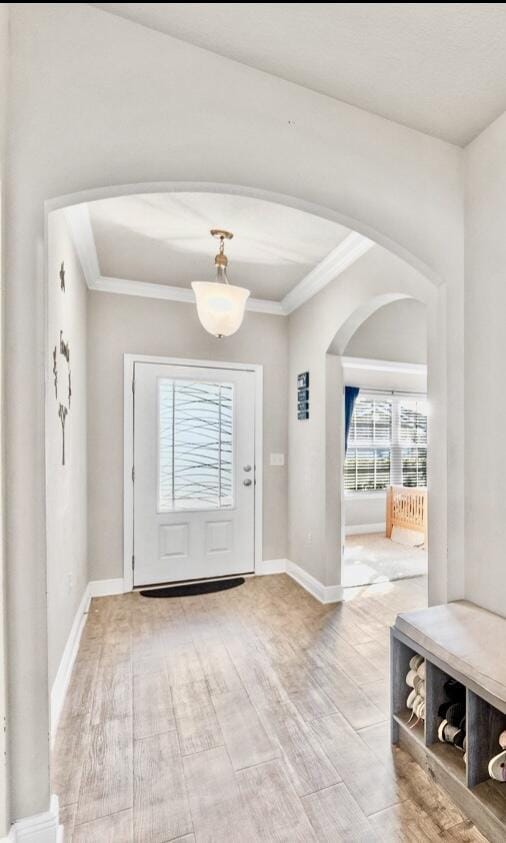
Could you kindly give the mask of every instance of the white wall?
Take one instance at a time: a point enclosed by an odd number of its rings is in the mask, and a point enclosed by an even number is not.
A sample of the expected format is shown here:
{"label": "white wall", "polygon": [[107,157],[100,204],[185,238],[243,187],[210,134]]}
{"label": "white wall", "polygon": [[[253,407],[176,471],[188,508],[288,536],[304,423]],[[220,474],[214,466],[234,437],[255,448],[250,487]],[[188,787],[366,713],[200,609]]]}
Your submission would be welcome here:
{"label": "white wall", "polygon": [[466,447],[466,595],[468,599],[506,616],[506,422],[506,392],[504,388],[504,363],[506,356],[505,316],[506,312],[506,240],[504,233],[506,214],[506,113],[479,136],[466,150],[466,270],[465,293],[466,343],[465,347],[466,377],[465,441]]}
{"label": "white wall", "polygon": [[131,353],[234,362],[259,363],[264,366],[263,559],[287,558],[287,467],[274,467],[269,464],[270,452],[287,454],[287,409],[288,327],[286,318],[247,311],[241,330],[231,337],[219,340],[206,333],[199,323],[194,305],[95,292],[89,294],[89,331],[88,354],[89,389],[89,538],[90,580],[123,577],[123,354]]}
{"label": "white wall", "polygon": [[[179,181],[228,183],[281,194],[286,202],[318,206],[321,212],[376,239],[445,284],[446,310],[440,305],[441,337],[451,336],[451,346],[440,348],[438,373],[442,392],[458,408],[462,403],[462,209],[461,150],[402,126],[115,17],[85,4],[41,4],[11,5],[11,122],[9,139],[6,313],[7,465],[8,628],[10,647],[11,762],[12,816],[25,816],[48,808],[48,747],[44,463],[44,201],[68,193],[129,183]],[[448,532],[449,571],[457,583],[462,523],[461,431],[453,427],[448,462],[453,499],[446,515],[445,485],[441,485],[441,507]],[[447,594],[445,561],[442,557],[441,593]]]}
{"label": "white wall", "polygon": [[369,492],[349,493],[344,495],[344,529],[346,535],[358,533],[377,532],[382,532],[385,528],[385,520],[386,492],[381,491]]}
{"label": "white wall", "polygon": [[399,362],[425,364],[427,359],[427,318],[426,307],[422,303],[412,299],[403,299],[380,308],[366,320],[354,333],[345,350],[345,356]]}
{"label": "white wall", "polygon": [[[46,391],[46,497],[47,519],[47,591],[49,687],[53,684],[74,618],[88,581],[87,520],[87,290],[62,211],[48,215],[48,241]],[[62,465],[62,429],[58,414],[59,402],[68,407],[67,363],[59,348],[61,329],[65,341],[69,343],[72,386],[72,397],[65,425],[65,465]],[[55,394],[53,368],[53,350],[57,347],[58,399]],[[65,293],[61,289],[59,272],[62,261],[65,267]]]}

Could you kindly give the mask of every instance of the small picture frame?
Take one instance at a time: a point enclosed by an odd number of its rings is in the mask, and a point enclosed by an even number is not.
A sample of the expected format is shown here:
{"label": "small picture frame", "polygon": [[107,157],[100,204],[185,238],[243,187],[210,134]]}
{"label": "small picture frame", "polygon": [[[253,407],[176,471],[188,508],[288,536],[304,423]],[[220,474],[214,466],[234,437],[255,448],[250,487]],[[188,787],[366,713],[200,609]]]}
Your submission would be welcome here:
{"label": "small picture frame", "polygon": [[305,420],[309,419],[309,371],[298,374],[297,379],[297,420]]}

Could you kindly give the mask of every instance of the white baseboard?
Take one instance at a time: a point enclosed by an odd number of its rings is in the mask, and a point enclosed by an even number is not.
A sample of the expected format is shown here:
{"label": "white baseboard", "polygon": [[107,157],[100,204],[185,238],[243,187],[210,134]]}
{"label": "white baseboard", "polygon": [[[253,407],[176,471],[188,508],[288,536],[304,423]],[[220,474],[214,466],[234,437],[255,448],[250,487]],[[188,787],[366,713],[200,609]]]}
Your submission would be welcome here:
{"label": "white baseboard", "polygon": [[260,562],[256,563],[255,570],[255,575],[266,575],[286,573],[287,569],[288,561],[287,559],[279,558],[280,559],[267,560],[263,560]]}
{"label": "white baseboard", "polygon": [[124,593],[124,582],[122,577],[117,579],[101,580],[89,582],[84,592],[76,613],[51,691],[50,713],[51,735],[51,742],[53,746],[60,717],[78,649],[91,598],[96,597],[120,594]]}
{"label": "white baseboard", "polygon": [[93,597],[107,596],[121,594],[125,593],[124,582],[123,578],[115,578],[113,579],[90,581],[89,586],[90,592],[90,596]]}
{"label": "white baseboard", "polygon": [[13,824],[7,837],[3,838],[4,843],[63,843],[64,839],[63,834],[63,827],[59,822],[59,812],[58,797],[52,794],[49,811],[18,820]]}
{"label": "white baseboard", "polygon": [[274,574],[286,573],[320,602],[324,604],[338,602],[342,600],[343,596],[343,591],[342,586],[338,585],[332,586],[325,586],[301,567],[287,559],[264,560],[256,565],[255,574],[258,576]]}
{"label": "white baseboard", "polygon": [[62,655],[57,673],[51,689],[50,713],[51,729],[51,740],[53,744],[66,694],[84,626],[91,597],[89,583],[85,589],[74,619],[64,651]]}
{"label": "white baseboard", "polygon": [[383,522],[361,525],[351,525],[345,526],[345,535],[369,534],[372,533],[385,533],[386,526],[384,520]]}
{"label": "white baseboard", "polygon": [[295,563],[287,560],[287,567],[286,572],[291,577],[317,600],[324,604],[332,603],[341,601],[343,596],[342,586],[338,585],[330,586],[325,586],[301,567]]}

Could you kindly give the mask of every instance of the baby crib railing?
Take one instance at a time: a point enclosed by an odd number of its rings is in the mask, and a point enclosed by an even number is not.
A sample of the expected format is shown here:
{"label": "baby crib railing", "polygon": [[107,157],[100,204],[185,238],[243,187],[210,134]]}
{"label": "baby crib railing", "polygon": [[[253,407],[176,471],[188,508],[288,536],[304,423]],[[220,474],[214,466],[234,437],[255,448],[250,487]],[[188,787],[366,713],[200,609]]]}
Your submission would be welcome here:
{"label": "baby crib railing", "polygon": [[427,487],[420,487],[414,488],[395,485],[387,487],[386,506],[386,537],[391,538],[393,527],[399,527],[413,530],[423,533],[425,542],[427,537]]}

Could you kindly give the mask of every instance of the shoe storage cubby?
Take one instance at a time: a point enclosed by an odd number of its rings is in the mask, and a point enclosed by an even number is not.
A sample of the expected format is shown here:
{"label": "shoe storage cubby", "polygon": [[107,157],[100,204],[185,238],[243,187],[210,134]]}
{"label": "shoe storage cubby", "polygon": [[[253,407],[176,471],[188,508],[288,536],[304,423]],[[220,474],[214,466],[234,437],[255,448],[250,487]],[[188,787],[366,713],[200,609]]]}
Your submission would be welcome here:
{"label": "shoe storage cubby", "polygon": [[[394,626],[391,631],[391,686],[392,742],[401,746],[410,753],[433,779],[444,788],[462,811],[492,843],[503,843],[506,839],[506,783],[490,779],[488,768],[491,758],[500,752],[499,736],[506,728],[506,699],[496,698],[487,685],[480,687],[475,676],[467,676],[442,659],[440,649],[435,653],[410,639]],[[406,682],[412,659],[417,655],[424,658],[424,719],[415,717],[407,702],[411,689]],[[454,726],[440,728],[450,704],[455,705],[450,714],[457,714]],[[466,739],[465,752],[450,741],[462,742],[459,726]],[[448,742],[442,742],[438,730],[447,738]]]}
{"label": "shoe storage cubby", "polygon": [[[445,720],[446,715],[441,713],[441,710],[451,706],[461,708],[461,713],[457,720],[464,719],[463,733],[467,740],[467,691],[464,685],[455,681],[448,673],[442,670],[430,661],[426,661],[426,687],[427,691],[425,741],[432,751],[463,784],[467,782],[467,767],[464,750],[448,742],[441,741],[439,734],[440,727]],[[459,690],[458,694],[450,694],[447,689],[451,682]],[[453,728],[457,730],[457,722]]]}

